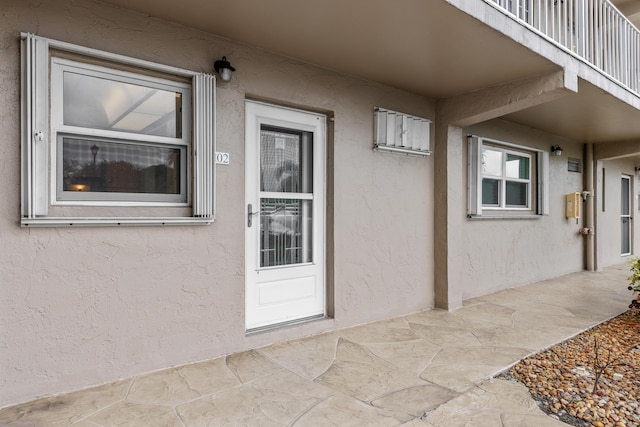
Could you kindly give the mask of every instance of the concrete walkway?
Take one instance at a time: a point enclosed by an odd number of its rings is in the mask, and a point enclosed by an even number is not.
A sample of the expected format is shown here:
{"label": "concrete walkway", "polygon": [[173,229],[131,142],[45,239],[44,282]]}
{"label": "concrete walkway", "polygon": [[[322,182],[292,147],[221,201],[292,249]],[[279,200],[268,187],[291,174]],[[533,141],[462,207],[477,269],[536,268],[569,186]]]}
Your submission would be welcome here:
{"label": "concrete walkway", "polygon": [[453,312],[432,310],[270,346],[194,364],[164,370],[81,391],[39,400],[0,410],[0,426],[73,426],[80,427],[111,426],[341,426],[488,427],[567,426],[541,413],[524,387],[516,383],[491,378],[524,357],[561,341],[626,310],[631,297],[626,288],[628,265],[622,264],[598,273],[578,273],[466,301],[465,307]]}

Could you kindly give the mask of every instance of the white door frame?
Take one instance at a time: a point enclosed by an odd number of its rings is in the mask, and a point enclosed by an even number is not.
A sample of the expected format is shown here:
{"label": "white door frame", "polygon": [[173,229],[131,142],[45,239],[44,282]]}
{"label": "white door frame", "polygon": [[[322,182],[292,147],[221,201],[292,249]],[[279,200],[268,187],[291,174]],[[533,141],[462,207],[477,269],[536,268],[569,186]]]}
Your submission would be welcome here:
{"label": "white door frame", "polygon": [[[325,262],[325,192],[326,116],[314,113],[247,100],[245,106],[245,245],[245,325],[247,332],[310,318],[324,317],[326,313]],[[299,131],[307,135],[312,135],[312,193],[294,193],[261,191],[261,138],[265,125],[270,128]],[[274,213],[260,213],[262,201],[286,203],[285,199],[294,199],[300,202],[303,212],[310,212],[311,225],[307,226],[306,216],[300,214],[296,217],[300,224],[299,229],[303,243],[307,238],[307,230],[310,234],[310,258],[295,263],[272,266],[261,266],[261,232],[275,217]]]}
{"label": "white door frame", "polygon": [[[621,209],[620,213],[621,221],[621,255],[624,256],[631,255],[633,251],[632,238],[632,181],[631,176],[623,174],[621,178]],[[628,240],[628,251],[624,251],[623,243],[626,237]],[[625,203],[624,185],[622,183],[626,180],[627,182],[626,206]],[[626,229],[624,228],[626,223]]]}

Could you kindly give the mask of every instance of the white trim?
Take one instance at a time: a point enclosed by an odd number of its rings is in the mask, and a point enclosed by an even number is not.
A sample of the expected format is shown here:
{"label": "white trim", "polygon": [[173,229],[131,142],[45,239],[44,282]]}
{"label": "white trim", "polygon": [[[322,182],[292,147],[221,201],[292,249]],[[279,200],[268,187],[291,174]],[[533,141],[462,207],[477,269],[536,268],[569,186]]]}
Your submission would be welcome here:
{"label": "white trim", "polygon": [[[498,145],[512,148],[517,150],[531,152],[544,152],[544,150],[513,143],[509,142],[502,141],[495,139],[483,137],[478,137],[481,142],[487,141],[494,144]],[[470,135],[470,137],[477,137],[475,135]]]}
{"label": "white trim", "polygon": [[467,215],[467,220],[525,220],[540,219],[542,215],[472,215],[471,214]]}
{"label": "white trim", "polygon": [[471,135],[468,139],[468,147],[467,166],[468,180],[467,191],[468,195],[467,210],[468,216],[482,215],[482,178],[479,179],[481,156],[482,144],[480,138]]}
{"label": "white trim", "polygon": [[193,217],[214,218],[216,209],[215,186],[216,163],[215,159],[216,147],[216,125],[215,116],[216,112],[215,89],[215,76],[202,73],[193,77],[192,101],[194,106],[192,115],[193,125],[192,148],[192,157],[193,195],[192,199]]}
{"label": "white trim", "polygon": [[165,225],[169,226],[190,225],[209,225],[213,223],[213,218],[175,217],[92,217],[88,218],[68,217],[45,217],[43,218],[23,218],[21,221],[21,226],[30,228],[39,227],[78,227],[111,226],[152,226]]}
{"label": "white trim", "polygon": [[260,196],[263,198],[289,199],[310,200],[314,199],[314,193],[303,193],[281,192],[272,192],[260,191]]}
{"label": "white trim", "polygon": [[[245,326],[247,333],[268,329],[284,324],[295,323],[308,318],[323,318],[326,314],[326,291],[325,276],[326,254],[326,116],[322,114],[264,103],[245,100],[245,208],[244,212],[245,236]],[[270,198],[312,201],[312,258],[306,262],[280,266],[260,267],[260,216],[256,215],[260,210],[261,200]],[[260,133],[262,126],[289,129],[313,134],[313,193],[260,192]],[[287,291],[294,288],[313,291],[290,298]],[[252,207],[251,226],[248,225],[250,203]]]}
{"label": "white trim", "polygon": [[406,154],[411,156],[424,157],[431,155],[431,151],[420,151],[398,147],[391,147],[383,145],[374,144],[374,151],[381,151],[394,152]]}
{"label": "white trim", "polygon": [[92,57],[134,66],[170,74],[187,77],[192,77],[200,73],[197,72],[168,65],[160,64],[153,62],[127,56],[105,51],[77,45],[49,38],[41,37],[30,33],[22,32],[20,38],[25,39],[30,38],[47,44],[47,51],[52,48],[72,53],[75,53]]}
{"label": "white trim", "polygon": [[22,126],[21,147],[22,172],[21,176],[22,194],[21,213],[23,217],[45,216],[48,212],[48,194],[46,190],[48,186],[50,164],[48,154],[50,133],[49,128],[49,99],[48,80],[49,76],[48,47],[46,40],[30,35],[22,40],[21,47],[22,70],[21,89],[21,122]]}
{"label": "white trim", "polygon": [[549,215],[550,211],[550,206],[549,197],[550,191],[549,156],[549,152],[545,151],[539,151],[537,154],[537,178],[538,190],[537,188],[538,203],[537,210],[539,215]]}

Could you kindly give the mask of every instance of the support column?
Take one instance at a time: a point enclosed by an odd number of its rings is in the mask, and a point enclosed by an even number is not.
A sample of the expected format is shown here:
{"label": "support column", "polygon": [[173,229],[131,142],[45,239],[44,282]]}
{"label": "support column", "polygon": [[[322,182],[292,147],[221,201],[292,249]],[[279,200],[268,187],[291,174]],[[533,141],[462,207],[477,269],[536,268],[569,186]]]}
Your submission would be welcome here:
{"label": "support column", "polygon": [[463,269],[460,263],[464,261],[462,242],[462,233],[466,202],[465,200],[466,186],[463,180],[464,175],[461,171],[461,161],[464,157],[463,149],[465,140],[463,129],[459,127],[439,124],[443,122],[436,117],[434,158],[435,162],[434,180],[435,186],[434,238],[435,270],[435,303],[436,307],[450,310],[462,307]]}

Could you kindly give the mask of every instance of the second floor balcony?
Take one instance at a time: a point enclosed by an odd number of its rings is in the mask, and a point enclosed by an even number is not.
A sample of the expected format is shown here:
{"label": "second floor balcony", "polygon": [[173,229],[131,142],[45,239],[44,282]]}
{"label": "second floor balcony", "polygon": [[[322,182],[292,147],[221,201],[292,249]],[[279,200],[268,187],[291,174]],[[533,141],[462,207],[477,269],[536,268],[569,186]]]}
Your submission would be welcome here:
{"label": "second floor balcony", "polygon": [[602,71],[623,85],[636,93],[640,92],[640,31],[610,0],[484,0],[507,12],[523,24],[548,38]]}

